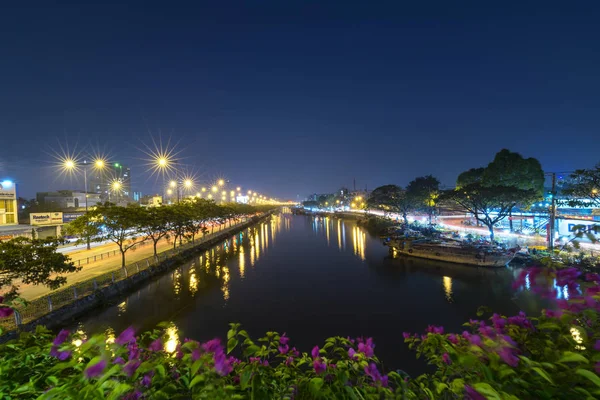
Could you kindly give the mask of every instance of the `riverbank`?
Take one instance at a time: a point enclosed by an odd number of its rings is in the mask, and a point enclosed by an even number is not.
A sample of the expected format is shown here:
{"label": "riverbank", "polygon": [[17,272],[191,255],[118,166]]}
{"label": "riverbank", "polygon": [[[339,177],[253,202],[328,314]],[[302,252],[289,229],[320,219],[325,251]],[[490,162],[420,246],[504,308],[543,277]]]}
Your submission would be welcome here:
{"label": "riverbank", "polygon": [[9,318],[2,321],[1,328],[6,331],[23,330],[27,331],[33,329],[38,325],[44,325],[50,328],[56,327],[140,286],[150,280],[174,268],[195,254],[209,249],[229,236],[247,228],[271,216],[271,212],[250,218],[227,229],[186,244],[177,248],[159,254],[158,258],[150,257],[140,262],[134,263],[94,278],[60,290],[47,297],[40,298],[31,302],[25,307],[19,307],[15,313],[15,318]]}

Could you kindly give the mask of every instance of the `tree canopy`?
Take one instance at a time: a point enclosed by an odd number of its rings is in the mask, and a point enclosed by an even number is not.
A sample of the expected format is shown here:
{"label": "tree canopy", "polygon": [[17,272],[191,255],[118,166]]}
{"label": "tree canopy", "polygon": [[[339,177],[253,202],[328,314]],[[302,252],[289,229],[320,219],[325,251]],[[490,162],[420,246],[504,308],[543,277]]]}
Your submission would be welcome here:
{"label": "tree canopy", "polygon": [[561,192],[570,197],[568,203],[572,206],[583,205],[581,204],[588,203],[595,207],[600,207],[600,163],[591,169],[583,169],[577,170],[570,176],[571,180],[571,184]]}
{"label": "tree canopy", "polygon": [[59,275],[61,274],[76,272],[82,268],[75,266],[66,255],[57,252],[57,248],[62,242],[57,239],[31,239],[23,237],[19,237],[6,241],[0,241],[0,289],[4,291],[10,288],[4,295],[9,299],[19,296],[18,280],[23,284],[44,285],[50,288],[55,289],[66,283],[66,277]]}
{"label": "tree canopy", "polygon": [[367,201],[367,207],[382,210],[387,213],[391,212],[401,214],[405,223],[408,223],[407,215],[417,207],[417,201],[414,197],[410,196],[408,192],[399,186],[390,184],[379,187],[372,191]]}
{"label": "tree canopy", "polygon": [[437,203],[440,191],[440,183],[438,179],[431,175],[420,177],[418,177],[409,183],[406,189],[408,199],[409,198],[415,202],[416,209],[426,212],[429,217],[429,223],[431,224]]}

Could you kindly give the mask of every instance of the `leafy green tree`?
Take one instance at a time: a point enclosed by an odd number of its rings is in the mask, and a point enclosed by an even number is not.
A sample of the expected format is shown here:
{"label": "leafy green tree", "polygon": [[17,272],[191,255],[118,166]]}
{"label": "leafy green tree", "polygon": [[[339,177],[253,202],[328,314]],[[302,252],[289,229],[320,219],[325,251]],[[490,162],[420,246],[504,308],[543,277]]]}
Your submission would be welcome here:
{"label": "leafy green tree", "polygon": [[382,210],[387,213],[397,213],[402,215],[405,224],[409,224],[407,217],[408,213],[413,211],[418,207],[417,199],[411,196],[407,191],[396,185],[384,185],[373,190],[370,195],[367,201],[367,207]]}
{"label": "leafy green tree", "polygon": [[533,189],[524,190],[510,186],[487,186],[480,183],[472,183],[443,193],[440,199],[453,201],[461,207],[467,212],[473,214],[475,218],[489,229],[491,240],[494,240],[494,226],[509,215],[510,211],[519,200],[528,196],[535,196]]}
{"label": "leafy green tree", "polygon": [[409,183],[406,189],[407,196],[415,201],[417,205],[417,209],[426,212],[429,218],[429,222],[431,225],[440,192],[440,184],[439,180],[431,175],[420,177],[418,177]]}
{"label": "leafy green tree", "polygon": [[67,255],[57,252],[57,247],[64,242],[58,239],[33,239],[18,237],[9,240],[0,242],[0,289],[5,290],[10,287],[9,292],[4,294],[7,299],[16,298],[20,292],[15,282],[19,281],[24,284],[43,285],[55,289],[65,284],[67,280],[62,274],[78,272],[82,267],[76,267]]}
{"label": "leafy green tree", "polygon": [[170,223],[170,210],[168,206],[162,206],[160,207],[149,207],[141,210],[141,222],[140,229],[143,234],[145,234],[147,239],[152,240],[153,244],[154,257],[158,257],[157,250],[157,245],[160,240],[164,238],[168,238],[171,232]]}
{"label": "leafy green tree", "polygon": [[483,176],[485,172],[485,168],[473,168],[462,173],[458,176],[456,186],[460,187],[468,185],[475,183],[482,183],[483,179]]}
{"label": "leafy green tree", "polygon": [[591,169],[583,169],[577,170],[570,176],[572,181],[569,186],[562,190],[562,193],[570,197],[568,201],[569,205],[573,206],[577,206],[585,204],[590,204],[595,207],[600,207],[600,163]]}
{"label": "leafy green tree", "polygon": [[[522,190],[523,197],[515,200],[515,205],[509,209],[509,217],[512,217],[513,208],[518,205],[523,208],[528,208],[535,202],[543,198],[545,177],[541,165],[537,159],[533,158],[525,158],[518,153],[510,151],[506,149],[503,149],[496,154],[494,160],[484,169],[482,179],[483,184],[489,186],[498,186],[513,187]],[[510,230],[513,230],[512,218],[509,218]]]}
{"label": "leafy green tree", "polygon": [[109,203],[105,203],[88,212],[69,224],[67,232],[73,234],[77,234],[84,238],[86,234],[90,234],[92,240],[97,242],[112,241],[117,245],[121,253],[122,263],[122,267],[125,267],[125,256],[126,252],[135,246],[145,241],[147,237],[138,235],[144,232],[142,228],[145,222],[144,218],[145,214],[142,208],[135,204],[131,204],[126,207],[115,206]]}

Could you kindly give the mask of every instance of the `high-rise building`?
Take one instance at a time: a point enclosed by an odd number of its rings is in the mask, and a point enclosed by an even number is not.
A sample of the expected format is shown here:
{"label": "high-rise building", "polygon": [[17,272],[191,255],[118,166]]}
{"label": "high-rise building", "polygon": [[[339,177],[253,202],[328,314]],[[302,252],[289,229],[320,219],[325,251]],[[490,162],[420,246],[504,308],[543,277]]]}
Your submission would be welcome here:
{"label": "high-rise building", "polygon": [[108,165],[101,170],[90,171],[90,174],[88,180],[88,192],[93,193],[99,193],[105,199],[109,197],[108,195],[110,187],[115,181],[120,181],[120,191],[119,195],[128,198],[133,196],[133,193],[131,189],[131,175],[130,168],[119,163],[116,162]]}

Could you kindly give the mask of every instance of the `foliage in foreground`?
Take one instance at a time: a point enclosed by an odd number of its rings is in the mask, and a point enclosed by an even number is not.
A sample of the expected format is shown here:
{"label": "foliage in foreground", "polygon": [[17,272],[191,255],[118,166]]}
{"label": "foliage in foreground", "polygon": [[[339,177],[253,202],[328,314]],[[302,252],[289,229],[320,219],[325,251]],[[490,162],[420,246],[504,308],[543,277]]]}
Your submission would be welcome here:
{"label": "foliage in foreground", "polygon": [[599,324],[600,276],[588,273],[583,281],[579,280],[580,272],[573,268],[555,270],[535,268],[525,271],[517,278],[516,285],[528,284],[542,296],[557,298],[554,283],[572,294],[570,300],[557,300],[555,309],[545,310],[538,318],[530,318],[522,313],[508,318],[494,313],[488,320],[469,320],[464,332],[446,334],[443,327],[430,326],[421,336],[404,332],[404,340],[435,368],[435,372],[411,378],[399,371],[385,372],[374,353],[375,346],[371,338],[352,339],[339,337],[327,339],[322,347],[314,347],[310,353],[299,353],[285,334],[268,332],[264,338],[254,341],[236,324],[232,324],[223,345],[218,338],[202,344],[185,338],[181,343],[164,324],[160,329],[137,336],[130,327],[115,339],[101,334],[87,339],[63,330],[55,337],[41,327],[34,333],[23,333],[19,339],[0,346],[0,398],[120,399],[235,398],[270,399],[342,398],[355,399],[589,399],[600,397],[600,328]]}

